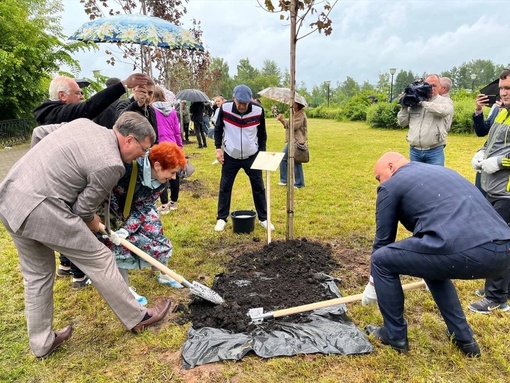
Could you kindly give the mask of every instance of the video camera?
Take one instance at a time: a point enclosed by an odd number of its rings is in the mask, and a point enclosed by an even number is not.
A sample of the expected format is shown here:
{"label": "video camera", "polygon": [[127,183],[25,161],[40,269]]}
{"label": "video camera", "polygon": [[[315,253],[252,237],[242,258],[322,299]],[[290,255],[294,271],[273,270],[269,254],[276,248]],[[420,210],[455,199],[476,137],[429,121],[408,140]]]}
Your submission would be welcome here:
{"label": "video camera", "polygon": [[430,95],[432,92],[432,87],[429,83],[421,81],[416,81],[406,87],[404,91],[404,95],[400,98],[399,103],[403,106],[410,107],[414,107],[420,102],[430,97]]}

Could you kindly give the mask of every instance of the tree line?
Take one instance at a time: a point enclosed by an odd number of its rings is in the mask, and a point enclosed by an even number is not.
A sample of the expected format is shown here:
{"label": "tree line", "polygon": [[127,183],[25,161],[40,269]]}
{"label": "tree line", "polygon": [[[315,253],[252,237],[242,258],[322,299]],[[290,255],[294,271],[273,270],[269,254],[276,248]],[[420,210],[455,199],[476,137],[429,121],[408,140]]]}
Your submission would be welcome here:
{"label": "tree line", "polygon": [[[29,118],[33,108],[46,98],[49,82],[62,65],[67,65],[77,74],[80,70],[79,63],[73,59],[73,53],[80,49],[94,49],[94,47],[80,42],[66,44],[58,15],[62,10],[62,3],[57,0],[3,0],[0,4],[0,18],[6,22],[0,23],[0,114],[2,119]],[[237,65],[236,73],[231,77],[229,65],[221,58],[213,57],[207,52],[188,54],[177,51],[160,52],[156,49],[148,49],[143,59],[156,62],[155,69],[159,69],[157,81],[173,91],[188,88],[200,88],[210,96],[222,95],[229,99],[236,84],[243,83],[249,86],[255,93],[269,86],[290,87],[290,71],[278,67],[275,61],[269,59],[264,61],[261,68],[254,67],[248,58],[241,59]],[[389,100],[391,76],[389,72],[380,74],[376,85],[366,81],[360,84],[351,77],[333,84],[324,82],[315,85],[310,89],[302,82],[297,81],[296,90],[306,98],[311,108],[328,106],[335,109],[356,97],[371,97],[368,102]],[[475,91],[496,79],[506,66],[480,59],[464,63],[439,74],[452,78],[453,84],[452,93],[462,90]],[[173,19],[176,24],[186,11],[181,1],[165,0],[162,8],[162,1],[146,0],[140,2],[150,13]],[[401,69],[394,74],[393,95],[399,94],[408,85],[418,79],[427,77],[425,73],[415,73],[411,70]],[[94,1],[84,0],[86,12],[93,18],[109,13]],[[89,91],[101,89],[105,76],[90,81],[94,84]],[[201,41],[200,22],[196,21],[191,32]],[[126,2],[126,6],[134,8],[136,2]],[[115,58],[104,58],[114,66]]]}

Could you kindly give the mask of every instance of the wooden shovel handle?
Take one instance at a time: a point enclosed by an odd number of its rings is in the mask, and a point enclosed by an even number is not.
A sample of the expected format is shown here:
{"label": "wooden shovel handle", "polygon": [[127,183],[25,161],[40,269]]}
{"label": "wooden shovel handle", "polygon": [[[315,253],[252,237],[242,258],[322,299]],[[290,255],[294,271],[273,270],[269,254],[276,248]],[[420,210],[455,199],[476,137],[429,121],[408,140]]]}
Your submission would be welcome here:
{"label": "wooden shovel handle", "polygon": [[[121,244],[126,248],[143,259],[145,261],[155,267],[160,271],[176,280],[180,283],[184,285],[189,285],[189,282],[182,276],[176,273],[150,256],[150,255],[141,250],[125,239],[121,239]],[[104,234],[106,234],[105,226],[101,222],[99,225],[100,231]]]}
{"label": "wooden shovel handle", "polygon": [[[304,305],[298,306],[291,308],[279,310],[273,312],[273,317],[276,318],[293,314],[309,311],[316,309],[335,305],[344,303],[348,303],[362,300],[363,294],[354,295],[328,300]],[[426,283],[422,279],[422,281],[401,285],[404,291],[422,288],[426,287]]]}

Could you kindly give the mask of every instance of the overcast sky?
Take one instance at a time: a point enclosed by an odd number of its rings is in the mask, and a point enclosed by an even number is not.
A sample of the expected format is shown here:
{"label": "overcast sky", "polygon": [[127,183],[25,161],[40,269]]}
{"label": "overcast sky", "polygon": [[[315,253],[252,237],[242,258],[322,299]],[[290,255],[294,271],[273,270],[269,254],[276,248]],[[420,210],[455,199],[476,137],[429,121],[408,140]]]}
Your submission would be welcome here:
{"label": "overcast sky", "polygon": [[[508,0],[339,0],[330,16],[333,21],[333,32],[329,37],[316,32],[298,41],[296,57],[296,77],[299,84],[302,80],[309,89],[330,79],[332,87],[351,76],[360,84],[366,81],[376,85],[380,73],[387,73],[391,67],[412,71],[416,74],[441,72],[474,59],[488,59],[497,64],[508,65],[510,60],[505,43],[510,35],[510,24],[508,20]],[[183,27],[191,28],[191,18],[200,19],[204,45],[213,57],[221,57],[229,66],[231,76],[235,75],[237,65],[241,59],[248,58],[253,67],[260,69],[266,59],[274,60],[282,70],[289,70],[290,31],[288,22],[280,20],[279,15],[269,13],[259,7],[257,0],[190,0],[187,6],[188,13],[182,18]],[[92,77],[92,70],[100,69],[105,76],[127,77],[132,71],[132,64],[117,64],[114,68],[106,64],[106,55],[101,51],[75,55],[82,67],[81,77]],[[65,10],[62,24],[65,35],[70,35],[88,19],[79,0],[64,0]],[[98,44],[102,46],[112,48],[112,44]],[[306,20],[312,23],[313,15]],[[310,29],[303,28],[302,33]]]}

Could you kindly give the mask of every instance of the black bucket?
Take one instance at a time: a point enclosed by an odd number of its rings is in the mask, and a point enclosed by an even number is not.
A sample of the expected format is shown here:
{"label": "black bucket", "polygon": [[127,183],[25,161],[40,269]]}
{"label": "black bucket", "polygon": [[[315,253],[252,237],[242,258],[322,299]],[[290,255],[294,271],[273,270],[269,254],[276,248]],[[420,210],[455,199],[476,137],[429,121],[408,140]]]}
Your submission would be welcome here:
{"label": "black bucket", "polygon": [[256,212],[249,210],[239,210],[231,213],[231,215],[233,226],[233,232],[237,234],[247,234],[253,232],[255,227],[255,222]]}

